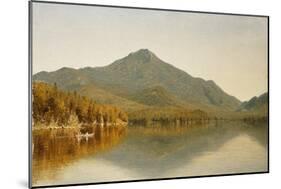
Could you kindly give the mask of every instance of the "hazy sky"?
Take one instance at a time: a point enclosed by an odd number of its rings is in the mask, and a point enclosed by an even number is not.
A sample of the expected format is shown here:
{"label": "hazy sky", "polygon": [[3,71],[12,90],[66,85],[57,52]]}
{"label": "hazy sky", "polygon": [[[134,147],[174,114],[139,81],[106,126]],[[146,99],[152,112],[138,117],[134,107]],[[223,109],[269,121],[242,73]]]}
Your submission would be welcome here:
{"label": "hazy sky", "polygon": [[226,92],[242,100],[246,100],[267,91],[267,18],[257,17],[233,16],[206,14],[127,9],[52,4],[38,3],[33,3],[33,72],[46,71],[53,71],[63,67],[69,67],[78,68],[90,66],[92,67],[108,65],[114,61],[142,48],[146,48],[152,51],[161,59],[185,71],[195,77],[200,77],[207,80],[213,80]]}

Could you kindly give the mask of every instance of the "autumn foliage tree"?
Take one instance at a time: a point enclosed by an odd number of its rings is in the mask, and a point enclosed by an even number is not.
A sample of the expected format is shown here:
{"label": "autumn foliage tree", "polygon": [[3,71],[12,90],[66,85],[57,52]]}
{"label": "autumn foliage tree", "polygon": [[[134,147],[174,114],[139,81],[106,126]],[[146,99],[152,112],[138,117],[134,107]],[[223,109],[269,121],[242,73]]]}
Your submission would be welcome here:
{"label": "autumn foliage tree", "polygon": [[81,96],[75,92],[66,92],[62,91],[57,88],[56,84],[52,85],[45,83],[39,82],[35,82],[32,89],[33,109],[32,113],[34,124],[40,123],[45,125],[49,125],[54,123],[60,126],[67,126],[72,124],[76,122],[80,124],[105,124],[105,125],[121,123],[128,121],[128,117],[126,113],[119,109],[115,107],[110,105],[106,105],[98,104],[91,99],[84,96]]}

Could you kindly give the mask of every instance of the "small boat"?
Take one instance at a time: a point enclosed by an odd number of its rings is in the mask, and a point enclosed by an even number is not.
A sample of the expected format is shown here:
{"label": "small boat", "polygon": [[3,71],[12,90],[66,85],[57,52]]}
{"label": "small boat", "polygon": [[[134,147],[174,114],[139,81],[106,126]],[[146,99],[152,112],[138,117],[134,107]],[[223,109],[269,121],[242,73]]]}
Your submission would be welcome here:
{"label": "small boat", "polygon": [[81,133],[76,135],[76,137],[78,140],[79,141],[84,138],[88,141],[88,138],[90,138],[94,136],[94,133],[90,133],[90,135],[87,131],[85,134],[81,134]]}

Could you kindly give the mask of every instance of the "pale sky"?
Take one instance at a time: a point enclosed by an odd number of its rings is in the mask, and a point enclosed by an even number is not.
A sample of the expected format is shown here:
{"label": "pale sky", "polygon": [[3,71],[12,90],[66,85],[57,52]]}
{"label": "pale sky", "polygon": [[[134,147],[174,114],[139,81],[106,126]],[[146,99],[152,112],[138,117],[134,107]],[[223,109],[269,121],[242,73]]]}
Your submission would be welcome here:
{"label": "pale sky", "polygon": [[160,59],[181,69],[195,77],[200,77],[206,80],[213,80],[227,93],[234,96],[243,101],[267,91],[267,19],[263,17],[254,17],[174,12],[98,7],[39,3],[33,2],[33,72],[46,71],[53,71],[63,67],[70,67],[75,68],[105,66],[129,54],[142,48],[147,48],[156,54]]}

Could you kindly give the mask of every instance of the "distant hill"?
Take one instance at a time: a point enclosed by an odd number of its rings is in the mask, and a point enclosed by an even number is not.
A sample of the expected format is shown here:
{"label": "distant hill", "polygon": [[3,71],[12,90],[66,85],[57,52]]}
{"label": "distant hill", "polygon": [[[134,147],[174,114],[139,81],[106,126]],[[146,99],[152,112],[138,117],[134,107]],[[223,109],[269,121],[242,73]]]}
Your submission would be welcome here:
{"label": "distant hill", "polygon": [[76,90],[82,86],[87,84],[92,83],[92,82],[89,77],[82,72],[76,69],[64,67],[54,72],[49,72],[43,71],[38,73],[33,76],[33,80],[36,81],[40,81],[50,83],[52,84],[55,83],[57,84],[59,88],[66,90]]}
{"label": "distant hill", "polygon": [[213,81],[207,81],[203,79],[193,77],[187,73],[161,60],[152,52],[147,49],[142,49],[132,53],[127,56],[118,60],[107,66],[94,68],[90,67],[79,69],[63,68],[53,72],[40,72],[34,75],[33,79],[43,81],[50,83],[56,83],[61,88],[67,90],[85,90],[84,86],[94,85],[98,88],[111,94],[132,101],[146,105],[172,105],[177,104],[177,101],[183,102],[194,105],[203,106],[225,110],[236,110],[241,103],[238,99],[226,93]]}
{"label": "distant hill", "polygon": [[242,111],[261,112],[267,112],[268,108],[268,93],[265,93],[257,97],[256,96],[252,98],[248,101],[243,102],[238,109],[238,111]]}
{"label": "distant hill", "polygon": [[144,104],[140,103],[139,103],[136,101],[135,101],[125,98],[118,96],[97,87],[93,85],[82,85],[78,90],[81,95],[87,96],[92,98],[97,102],[103,104],[107,104],[114,105],[128,112],[144,109],[149,107]]}

